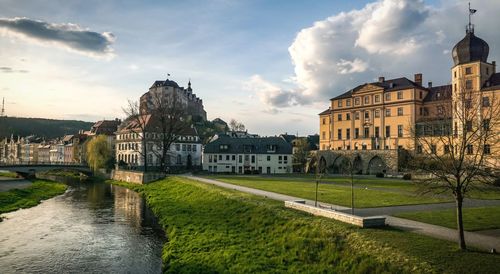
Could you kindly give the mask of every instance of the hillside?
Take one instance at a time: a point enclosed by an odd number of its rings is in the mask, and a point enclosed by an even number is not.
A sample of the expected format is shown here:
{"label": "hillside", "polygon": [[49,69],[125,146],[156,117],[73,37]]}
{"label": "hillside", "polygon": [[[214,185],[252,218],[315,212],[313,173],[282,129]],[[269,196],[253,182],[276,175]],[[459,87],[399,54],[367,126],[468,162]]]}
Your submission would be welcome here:
{"label": "hillside", "polygon": [[93,124],[92,122],[88,122],[73,120],[58,120],[39,118],[6,117],[0,117],[0,139],[11,136],[12,133],[15,136],[21,136],[36,135],[42,137],[49,138],[47,139],[60,137],[66,134],[73,134],[78,133],[79,130],[89,130]]}

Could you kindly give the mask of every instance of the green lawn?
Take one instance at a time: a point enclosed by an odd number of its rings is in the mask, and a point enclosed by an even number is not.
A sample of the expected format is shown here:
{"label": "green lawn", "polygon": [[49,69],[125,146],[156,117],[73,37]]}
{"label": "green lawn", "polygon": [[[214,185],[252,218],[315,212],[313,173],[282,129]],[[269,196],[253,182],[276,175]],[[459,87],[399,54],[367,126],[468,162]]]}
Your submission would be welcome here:
{"label": "green lawn", "polygon": [[[208,178],[216,179],[228,183],[265,190],[312,200],[315,200],[315,183],[312,181],[309,182],[287,178],[278,178],[254,176],[209,176]],[[354,189],[355,201],[355,207],[362,208],[401,205],[431,203],[447,202],[452,200],[429,196],[420,196],[410,192],[404,193],[397,191],[377,190],[373,188],[363,189]],[[345,206],[350,206],[351,196],[351,192],[350,188],[331,184],[320,184],[318,194],[318,201]],[[365,183],[368,183],[365,178]]]}
{"label": "green lawn", "polygon": [[16,210],[20,208],[25,208],[32,207],[38,205],[41,201],[63,193],[64,193],[67,187],[65,184],[54,182],[39,180],[35,180],[32,185],[26,188],[22,189],[14,189],[4,192],[0,192],[0,213],[4,213]]}
{"label": "green lawn", "polygon": [[17,177],[17,174],[14,172],[5,172],[1,171],[0,173],[0,177],[15,178]]}
{"label": "green lawn", "polygon": [[389,229],[362,229],[331,220],[284,208],[283,203],[248,194],[220,188],[177,177],[169,178],[145,185],[118,183],[142,193],[166,232],[168,240],[164,247],[162,256],[166,272],[173,273],[371,273],[496,273],[500,256],[472,251],[464,252],[458,251],[455,243],[434,239],[416,234]]}
{"label": "green lawn", "polygon": [[[500,206],[495,207],[469,208],[463,208],[464,229],[468,231],[473,231],[491,229],[500,229]],[[448,209],[450,210],[445,210],[421,212],[410,212],[397,214],[395,216],[413,220],[442,226],[454,229],[456,229],[456,213],[454,209]]]}

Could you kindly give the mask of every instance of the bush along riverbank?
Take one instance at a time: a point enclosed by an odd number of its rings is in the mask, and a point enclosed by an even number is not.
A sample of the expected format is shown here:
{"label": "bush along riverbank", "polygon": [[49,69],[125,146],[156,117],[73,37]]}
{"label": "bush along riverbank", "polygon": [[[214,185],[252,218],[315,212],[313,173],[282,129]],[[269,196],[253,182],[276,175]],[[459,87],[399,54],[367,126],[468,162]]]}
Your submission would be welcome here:
{"label": "bush along riverbank", "polygon": [[113,181],[109,182],[130,188],[143,194],[151,208],[157,216],[167,235],[168,240],[163,250],[164,271],[168,273],[257,273],[267,272],[280,273],[463,273],[494,273],[500,259],[497,255],[470,251],[464,252],[457,251],[455,243],[438,240],[412,233],[389,229],[361,229],[331,220],[311,216],[301,212],[285,209],[282,203],[251,195],[207,185],[178,177],[170,177],[144,186]]}
{"label": "bush along riverbank", "polygon": [[[38,205],[42,201],[64,193],[68,187],[65,184],[61,183],[43,180],[34,180],[31,186],[23,189],[12,189],[8,191],[4,192],[0,192],[0,214],[16,210],[22,208],[27,208],[32,207]],[[1,222],[1,216],[0,219]]]}

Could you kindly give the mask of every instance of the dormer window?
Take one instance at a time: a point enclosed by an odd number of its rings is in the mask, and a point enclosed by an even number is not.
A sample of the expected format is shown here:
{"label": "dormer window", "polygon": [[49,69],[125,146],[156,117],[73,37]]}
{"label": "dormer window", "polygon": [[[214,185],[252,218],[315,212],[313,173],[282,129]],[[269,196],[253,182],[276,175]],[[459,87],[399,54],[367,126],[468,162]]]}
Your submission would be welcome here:
{"label": "dormer window", "polygon": [[267,152],[275,152],[277,148],[277,146],[275,145],[267,145]]}
{"label": "dormer window", "polygon": [[229,146],[225,144],[221,144],[219,148],[220,148],[221,151],[227,151],[229,147]]}

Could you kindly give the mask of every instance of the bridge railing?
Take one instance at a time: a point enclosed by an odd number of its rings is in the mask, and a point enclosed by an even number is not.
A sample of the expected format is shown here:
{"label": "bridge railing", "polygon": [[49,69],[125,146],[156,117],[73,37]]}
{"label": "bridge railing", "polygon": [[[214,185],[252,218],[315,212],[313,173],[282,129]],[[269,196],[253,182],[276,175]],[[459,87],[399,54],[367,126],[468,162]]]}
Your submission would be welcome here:
{"label": "bridge railing", "polygon": [[88,167],[88,165],[80,163],[76,163],[52,162],[41,162],[38,161],[34,162],[26,162],[6,163],[0,163],[0,167],[13,166],[52,166],[71,167]]}

